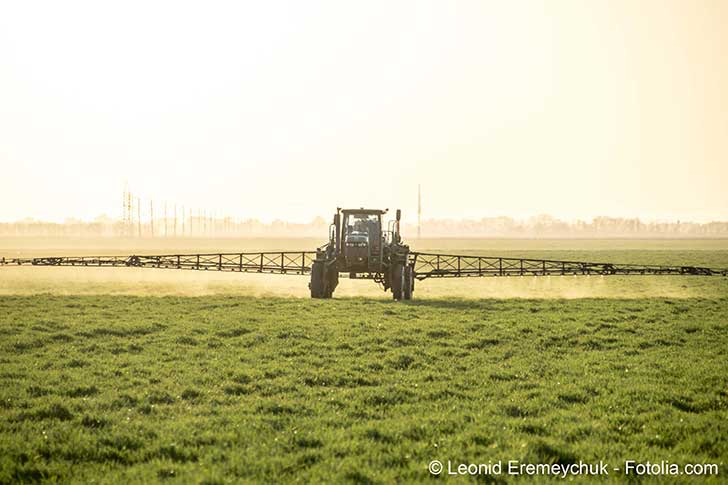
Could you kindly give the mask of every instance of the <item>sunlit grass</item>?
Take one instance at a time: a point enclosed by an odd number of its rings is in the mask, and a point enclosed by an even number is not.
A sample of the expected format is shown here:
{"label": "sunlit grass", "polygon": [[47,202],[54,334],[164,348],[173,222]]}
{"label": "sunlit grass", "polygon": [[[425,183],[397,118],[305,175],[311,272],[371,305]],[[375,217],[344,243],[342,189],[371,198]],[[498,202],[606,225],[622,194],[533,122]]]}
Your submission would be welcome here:
{"label": "sunlit grass", "polygon": [[[308,481],[380,483],[428,480],[428,461],[483,462],[510,460],[563,463],[605,460],[618,466],[625,460],[721,463],[717,482],[725,476],[728,453],[728,278],[684,276],[459,278],[417,282],[414,302],[395,303],[372,282],[342,278],[333,301],[308,299],[307,277],[127,268],[2,267],[0,275],[0,483],[41,480],[83,483],[154,482],[174,478],[195,483]],[[659,264],[688,264],[728,267],[727,241],[567,241],[440,240],[420,242],[423,250],[504,256]],[[85,246],[41,240],[12,251],[28,255],[279,249],[301,249],[302,240],[148,242],[111,247],[109,241],[87,241]],[[14,241],[0,240],[5,256]]]}
{"label": "sunlit grass", "polygon": [[649,460],[722,463],[728,458],[728,367],[728,303],[727,299],[551,300],[433,300],[402,303],[364,299],[316,300],[237,297],[8,296],[0,298],[0,414],[0,482],[41,479],[108,482],[153,481],[175,476],[191,482],[258,481],[392,481],[428,479],[429,460],[489,461],[514,459],[547,462]]}

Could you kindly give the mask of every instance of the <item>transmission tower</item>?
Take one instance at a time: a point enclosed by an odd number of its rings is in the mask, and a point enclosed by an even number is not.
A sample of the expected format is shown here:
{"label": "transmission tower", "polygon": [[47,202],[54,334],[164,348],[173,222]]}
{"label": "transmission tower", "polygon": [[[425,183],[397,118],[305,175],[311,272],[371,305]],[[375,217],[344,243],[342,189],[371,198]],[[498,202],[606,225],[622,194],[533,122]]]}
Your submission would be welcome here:
{"label": "transmission tower", "polygon": [[127,229],[129,238],[130,237],[132,237],[134,232],[133,223],[133,198],[131,193],[130,192],[126,195],[128,195],[128,224]]}
{"label": "transmission tower", "polygon": [[125,181],[122,204],[122,236],[129,237],[133,236],[134,230],[133,225],[134,221],[132,195],[126,182]]}
{"label": "transmission tower", "polygon": [[127,187],[126,183],[125,183],[123,191],[122,208],[122,235],[125,235],[126,230],[127,218],[126,202],[127,196]]}
{"label": "transmission tower", "polygon": [[138,233],[138,237],[141,238],[142,231],[141,230],[141,208],[140,199],[141,198],[137,197],[137,213]]}
{"label": "transmission tower", "polygon": [[417,223],[417,238],[420,239],[421,237],[421,186],[422,185],[418,184],[418,213],[417,218],[418,216]]}

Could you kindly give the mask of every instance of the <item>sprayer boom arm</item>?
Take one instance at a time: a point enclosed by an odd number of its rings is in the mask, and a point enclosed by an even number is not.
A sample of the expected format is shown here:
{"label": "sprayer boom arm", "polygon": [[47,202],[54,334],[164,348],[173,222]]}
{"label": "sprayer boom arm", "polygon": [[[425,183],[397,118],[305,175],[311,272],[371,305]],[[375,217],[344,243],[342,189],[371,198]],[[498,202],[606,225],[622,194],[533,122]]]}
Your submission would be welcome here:
{"label": "sprayer boom arm", "polygon": [[315,251],[286,251],[282,252],[261,252],[229,253],[149,255],[77,257],[56,257],[0,259],[0,265],[68,266],[93,267],[134,267],[229,271],[288,274],[304,274],[310,272],[311,265],[316,255]]}
{"label": "sprayer boom arm", "polygon": [[701,275],[708,276],[717,275],[728,276],[728,269],[716,269],[693,266],[677,266],[621,264],[551,260],[474,256],[414,252],[410,254],[410,263],[414,268],[415,277],[421,280],[432,277],[504,276],[546,276],[569,275]]}
{"label": "sprayer boom arm", "polygon": [[[679,275],[728,276],[728,269],[718,269],[695,266],[642,265],[587,262],[442,254],[419,252],[409,252],[409,263],[414,269],[414,277],[420,280],[435,277],[508,276],[605,275]],[[258,252],[115,256],[74,257],[0,258],[0,265],[66,266],[96,267],[128,267],[159,268],[288,274],[308,274],[316,257],[316,251],[278,251],[274,252]]]}

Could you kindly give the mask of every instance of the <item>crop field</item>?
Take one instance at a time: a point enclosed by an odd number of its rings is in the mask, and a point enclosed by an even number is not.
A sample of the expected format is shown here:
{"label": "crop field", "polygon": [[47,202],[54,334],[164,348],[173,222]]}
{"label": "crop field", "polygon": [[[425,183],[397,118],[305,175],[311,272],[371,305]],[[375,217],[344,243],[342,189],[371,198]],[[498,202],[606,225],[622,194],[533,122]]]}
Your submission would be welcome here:
{"label": "crop field", "polygon": [[[84,483],[169,482],[191,483],[288,482],[384,483],[438,480],[467,481],[469,476],[431,476],[427,465],[433,460],[456,464],[518,461],[522,463],[609,463],[611,473],[602,482],[646,479],[612,470],[628,461],[718,465],[717,474],[697,478],[700,483],[722,483],[728,475],[728,277],[581,277],[460,279],[419,282],[412,302],[393,302],[371,282],[343,279],[333,301],[307,299],[306,277],[123,268],[21,268],[0,268],[0,483],[47,481]],[[478,254],[728,267],[728,241],[581,241],[429,240],[416,249]],[[0,241],[0,255],[96,254],[103,249],[106,254],[212,248],[212,242],[184,241],[161,247],[92,241],[65,247],[63,241],[27,242],[9,239]],[[219,241],[214,250],[309,249],[320,241]],[[476,477],[480,481],[500,483],[529,477],[493,474]],[[660,481],[694,483],[696,477],[678,476]]]}

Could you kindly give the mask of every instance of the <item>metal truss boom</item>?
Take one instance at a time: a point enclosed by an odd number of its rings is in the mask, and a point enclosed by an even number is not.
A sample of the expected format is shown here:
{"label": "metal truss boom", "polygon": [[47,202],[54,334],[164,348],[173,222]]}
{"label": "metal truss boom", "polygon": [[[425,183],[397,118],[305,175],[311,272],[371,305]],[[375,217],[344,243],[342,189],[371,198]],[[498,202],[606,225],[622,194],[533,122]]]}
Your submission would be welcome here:
{"label": "metal truss boom", "polygon": [[311,265],[316,255],[315,251],[286,251],[282,252],[263,252],[188,254],[113,256],[78,257],[56,257],[0,259],[0,265],[68,266],[165,268],[176,269],[205,270],[283,274],[304,274],[310,272]]}
{"label": "metal truss boom", "polygon": [[[408,257],[417,279],[452,277],[590,275],[681,275],[728,276],[728,269],[716,269],[694,266],[640,265],[519,258],[509,258],[415,252],[410,252]],[[87,267],[124,267],[159,268],[283,274],[308,274],[316,257],[316,251],[279,251],[274,252],[257,252],[151,255],[72,257],[53,257],[0,259],[0,265],[66,266]],[[362,273],[361,278],[368,277]]]}
{"label": "metal truss boom", "polygon": [[728,269],[715,269],[693,266],[676,266],[621,264],[517,258],[490,257],[413,252],[410,255],[410,262],[414,267],[415,277],[421,280],[432,277],[509,276],[591,275],[703,275],[707,276],[716,275],[728,276]]}

